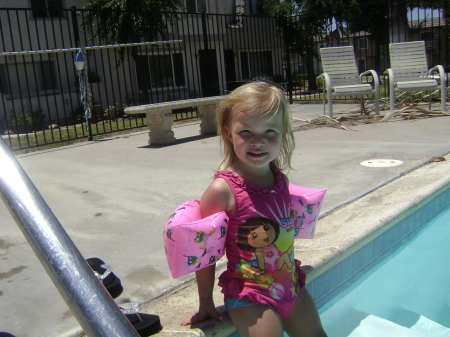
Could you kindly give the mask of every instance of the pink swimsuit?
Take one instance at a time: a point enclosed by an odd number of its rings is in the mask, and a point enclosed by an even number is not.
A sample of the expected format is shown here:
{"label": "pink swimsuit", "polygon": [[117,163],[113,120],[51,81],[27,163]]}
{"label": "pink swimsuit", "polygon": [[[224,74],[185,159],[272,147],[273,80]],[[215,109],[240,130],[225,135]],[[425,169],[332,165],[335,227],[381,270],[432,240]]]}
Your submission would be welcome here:
{"label": "pink swimsuit", "polygon": [[229,221],[225,247],[228,261],[227,269],[219,278],[219,284],[222,288],[225,299],[233,298],[271,306],[279,313],[282,319],[287,318],[295,303],[299,290],[305,286],[306,275],[300,271],[300,262],[294,259],[294,232],[291,226],[282,225],[290,222],[290,196],[287,184],[280,170],[275,170],[276,185],[269,189],[262,189],[248,183],[230,171],[220,171],[215,174],[215,178],[223,178],[229,185],[234,195],[235,205],[233,213],[229,215]]}

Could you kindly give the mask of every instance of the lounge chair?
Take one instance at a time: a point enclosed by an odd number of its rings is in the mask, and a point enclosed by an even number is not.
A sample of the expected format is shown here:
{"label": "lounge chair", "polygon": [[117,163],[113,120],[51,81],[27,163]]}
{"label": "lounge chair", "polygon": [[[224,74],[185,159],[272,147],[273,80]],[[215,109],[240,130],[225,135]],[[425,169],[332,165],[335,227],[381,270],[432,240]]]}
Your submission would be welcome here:
{"label": "lounge chair", "polygon": [[[441,95],[441,107],[442,111],[446,111],[446,98],[445,75],[444,69],[440,64],[428,70],[425,46],[424,41],[416,41],[412,42],[394,43],[389,45],[391,68],[386,70],[389,80],[390,102],[390,109],[392,112],[395,108],[395,92],[409,92],[425,90],[426,91],[431,91],[440,89]],[[439,73],[438,81],[434,76],[435,72]],[[430,99],[429,107],[431,110],[431,94]]]}
{"label": "lounge chair", "polygon": [[[333,117],[332,97],[341,96],[356,96],[375,95],[375,110],[378,115],[379,111],[379,81],[378,74],[373,70],[366,71],[358,75],[354,51],[352,46],[346,46],[342,47],[337,47],[321,48],[320,51],[323,70],[324,72],[316,78],[324,81],[323,90],[324,88],[324,97],[323,102],[325,115],[325,98],[327,98],[328,104],[328,116]],[[369,83],[363,83],[363,77],[369,74],[371,74],[373,85]]]}

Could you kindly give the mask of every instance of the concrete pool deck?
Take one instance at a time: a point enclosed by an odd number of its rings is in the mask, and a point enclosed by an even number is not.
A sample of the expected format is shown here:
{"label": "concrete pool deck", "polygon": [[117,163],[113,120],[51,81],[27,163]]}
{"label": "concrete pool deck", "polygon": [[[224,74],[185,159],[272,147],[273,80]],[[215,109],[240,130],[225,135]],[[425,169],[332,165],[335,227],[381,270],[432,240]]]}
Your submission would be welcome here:
{"label": "concrete pool deck", "polygon": [[[147,146],[148,134],[144,132],[61,148],[18,156],[19,161],[84,257],[100,257],[113,266],[117,276],[121,278],[124,292],[120,297],[130,297],[141,303],[141,311],[160,315],[164,329],[160,336],[202,336],[203,331],[219,336],[219,331],[232,332],[231,324],[218,324],[213,319],[195,327],[179,327],[179,321],[197,308],[196,287],[191,275],[175,280],[171,278],[165,259],[162,241],[162,228],[172,210],[181,202],[199,197],[211,180],[220,157],[218,137],[198,137],[198,122],[174,127],[177,143],[166,147]],[[297,146],[293,159],[294,170],[288,173],[291,183],[328,190],[321,214],[330,214],[320,220],[315,240],[300,240],[296,242],[297,258],[314,268],[307,273],[311,280],[327,267],[327,260],[332,262],[370,235],[368,228],[384,222],[449,181],[449,161],[427,164],[432,157],[444,156],[450,152],[450,116],[406,121],[395,118],[388,122],[352,126],[350,131],[327,127],[295,132]],[[2,260],[0,275],[0,331],[19,336],[76,336],[81,334],[80,327],[47,275],[2,202],[0,206],[0,220],[2,227],[0,238],[0,252]],[[306,120],[319,116],[322,112],[322,105],[294,105],[293,117]],[[405,163],[399,166],[379,168],[362,167],[359,162],[379,158],[400,160]],[[337,235],[344,227],[346,232],[350,228],[361,228],[363,232],[349,236]],[[335,114],[352,109],[355,105],[335,105]],[[217,306],[222,303],[218,286],[215,293]]]}

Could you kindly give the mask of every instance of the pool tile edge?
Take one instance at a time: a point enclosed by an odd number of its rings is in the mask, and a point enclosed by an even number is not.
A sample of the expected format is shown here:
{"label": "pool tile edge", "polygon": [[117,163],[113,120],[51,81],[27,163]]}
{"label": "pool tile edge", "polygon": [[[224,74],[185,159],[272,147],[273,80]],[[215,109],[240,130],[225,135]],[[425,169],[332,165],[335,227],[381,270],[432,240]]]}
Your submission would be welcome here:
{"label": "pool tile edge", "polygon": [[[325,310],[337,300],[336,296],[340,297],[349,288],[348,283],[353,287],[373,272],[372,267],[376,267],[378,263],[398,250],[402,242],[415,235],[418,231],[413,225],[418,222],[420,226],[441,209],[450,203],[450,170],[449,155],[446,155],[447,161],[427,164],[422,167],[383,186],[371,193],[342,208],[331,213],[319,221],[315,239],[308,242],[304,240],[298,240],[295,245],[297,258],[302,259],[303,264],[308,264],[308,289],[312,290],[312,295],[321,312]],[[340,271],[341,283],[331,280],[328,273],[350,259],[351,270]],[[415,212],[431,200],[444,193],[423,212]],[[431,215],[422,217],[422,213]],[[373,241],[376,237],[378,242]],[[323,281],[328,278],[327,282]]]}

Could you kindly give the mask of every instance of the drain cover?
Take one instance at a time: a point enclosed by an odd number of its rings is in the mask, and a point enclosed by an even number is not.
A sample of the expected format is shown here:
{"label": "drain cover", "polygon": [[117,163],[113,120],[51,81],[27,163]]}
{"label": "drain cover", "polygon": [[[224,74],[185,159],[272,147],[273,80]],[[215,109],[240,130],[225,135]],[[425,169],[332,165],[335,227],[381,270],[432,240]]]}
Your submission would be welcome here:
{"label": "drain cover", "polygon": [[387,167],[398,166],[403,164],[403,162],[399,160],[387,159],[371,159],[373,160],[369,160],[361,162],[360,165],[368,167]]}

